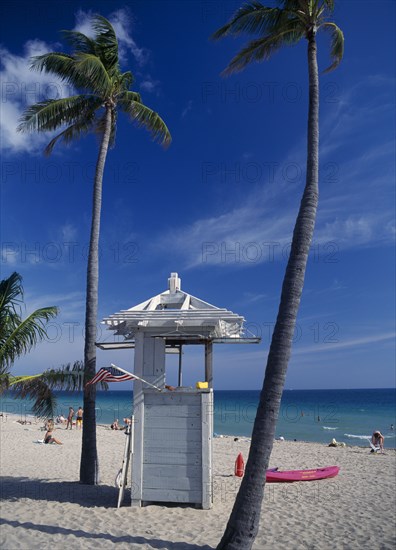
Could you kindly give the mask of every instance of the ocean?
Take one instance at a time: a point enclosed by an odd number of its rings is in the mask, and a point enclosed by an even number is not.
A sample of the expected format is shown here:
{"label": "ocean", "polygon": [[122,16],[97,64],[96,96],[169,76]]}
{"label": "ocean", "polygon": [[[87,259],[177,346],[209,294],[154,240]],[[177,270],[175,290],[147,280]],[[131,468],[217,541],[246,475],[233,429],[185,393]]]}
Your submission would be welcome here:
{"label": "ocean", "polygon": [[[396,448],[396,432],[391,426],[396,426],[395,397],[395,389],[309,390],[285,390],[282,397],[280,414],[276,431],[276,438],[281,436],[288,440],[328,443],[334,438],[339,442],[344,442],[348,444],[365,446],[373,431],[380,430],[385,438],[385,447]],[[250,437],[259,399],[259,391],[230,391],[214,390],[214,431],[216,435],[229,435]],[[97,392],[97,424],[109,424],[116,418],[121,420],[132,414],[132,391],[104,391]],[[0,410],[5,414],[10,413],[17,414],[23,419],[25,415],[32,414],[30,401],[14,399],[8,394],[0,396]],[[65,416],[70,405],[76,410],[83,403],[82,393],[56,392],[57,400],[57,413]]]}

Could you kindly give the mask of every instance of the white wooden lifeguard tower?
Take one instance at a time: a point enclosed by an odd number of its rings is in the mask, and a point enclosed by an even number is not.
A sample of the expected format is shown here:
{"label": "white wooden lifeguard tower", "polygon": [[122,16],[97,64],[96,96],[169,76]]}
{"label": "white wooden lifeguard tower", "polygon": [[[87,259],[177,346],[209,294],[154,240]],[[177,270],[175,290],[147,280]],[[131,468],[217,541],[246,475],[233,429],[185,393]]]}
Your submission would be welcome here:
{"label": "white wooden lifeguard tower", "polygon": [[[125,340],[118,344],[100,343],[96,344],[103,349],[135,347],[134,374],[159,387],[161,392],[151,388],[139,381],[135,380],[133,394],[135,425],[132,466],[132,505],[140,506],[147,502],[191,503],[208,510],[212,504],[212,444],[213,430],[212,347],[214,343],[257,343],[260,339],[244,337],[243,323],[244,318],[230,311],[216,307],[181,290],[181,282],[177,273],[171,273],[167,290],[127,310],[123,310],[102,320],[115,334],[123,336]],[[182,346],[200,343],[205,346],[205,383],[203,388],[182,388]],[[166,389],[165,355],[167,351],[179,353],[179,372],[178,387],[173,390]]]}

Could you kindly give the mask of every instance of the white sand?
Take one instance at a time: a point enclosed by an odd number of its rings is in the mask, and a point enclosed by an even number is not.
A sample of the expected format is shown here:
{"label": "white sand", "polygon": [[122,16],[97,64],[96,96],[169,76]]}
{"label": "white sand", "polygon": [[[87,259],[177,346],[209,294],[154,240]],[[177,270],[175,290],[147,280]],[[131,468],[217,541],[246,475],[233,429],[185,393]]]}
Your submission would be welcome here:
{"label": "white sand", "polygon": [[[55,434],[65,445],[41,445],[35,442],[44,437],[39,424],[22,425],[10,416],[6,419],[0,417],[1,498],[0,548],[5,550],[24,549],[48,549],[113,548],[115,543],[119,549],[209,550],[216,547],[224,529],[240,482],[233,474],[235,458],[240,451],[246,459],[250,441],[227,438],[214,439],[214,504],[211,510],[205,511],[189,507],[151,505],[143,508],[116,507],[118,492],[114,484],[116,474],[121,466],[125,439],[124,433],[98,427],[98,449],[101,467],[102,484],[96,488],[78,484],[81,443],[81,431],[57,429]],[[254,548],[260,549],[395,549],[395,472],[396,451],[387,449],[385,455],[371,455],[369,449],[356,447],[332,448],[319,444],[276,441],[269,465],[287,469],[312,468],[338,464],[342,469],[336,478],[319,481],[289,484],[267,484],[260,529]]]}

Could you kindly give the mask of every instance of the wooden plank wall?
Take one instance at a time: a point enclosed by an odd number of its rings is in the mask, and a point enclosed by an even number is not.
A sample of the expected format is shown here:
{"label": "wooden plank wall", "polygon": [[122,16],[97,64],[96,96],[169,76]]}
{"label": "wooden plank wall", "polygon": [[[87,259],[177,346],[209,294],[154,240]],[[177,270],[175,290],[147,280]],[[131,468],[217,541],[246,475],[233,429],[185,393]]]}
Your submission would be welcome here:
{"label": "wooden plank wall", "polygon": [[[136,375],[162,388],[165,386],[165,341],[161,339],[147,337],[144,333],[138,331],[135,336],[135,346],[134,371]],[[144,417],[144,401],[143,384],[137,380],[134,383],[134,403],[135,431],[134,446],[132,460],[132,497],[131,502],[132,506],[141,506],[142,500],[143,461]]]}
{"label": "wooden plank wall", "polygon": [[213,427],[213,396],[212,392],[177,392],[157,393],[144,390],[144,427],[142,481],[142,501],[149,501],[199,504],[204,508],[210,508],[212,503],[211,446]]}

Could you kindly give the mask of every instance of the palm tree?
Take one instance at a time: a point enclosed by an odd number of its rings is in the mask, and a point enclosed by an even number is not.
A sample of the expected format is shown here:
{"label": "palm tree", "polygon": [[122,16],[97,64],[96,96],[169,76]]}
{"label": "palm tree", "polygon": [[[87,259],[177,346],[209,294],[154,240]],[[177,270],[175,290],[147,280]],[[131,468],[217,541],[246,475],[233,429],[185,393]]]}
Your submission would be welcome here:
{"label": "palm tree", "polygon": [[[50,154],[55,144],[60,140],[67,143],[90,131],[97,133],[101,138],[95,173],[93,192],[93,201],[86,284],[85,345],[84,351],[85,383],[94,376],[96,369],[96,349],[95,345],[98,299],[98,259],[103,173],[108,150],[115,142],[117,114],[119,109],[126,113],[137,126],[144,126],[151,132],[153,139],[166,147],[171,143],[170,132],[160,116],[142,103],[139,94],[130,90],[133,79],[132,72],[121,72],[119,64],[118,41],[112,25],[103,16],[95,15],[92,19],[92,26],[95,34],[93,39],[77,31],[64,31],[64,35],[72,47],[72,54],[53,52],[33,58],[32,69],[52,73],[78,90],[79,94],[60,99],[49,99],[31,106],[24,112],[19,127],[19,131],[47,131],[56,130],[66,126],[59,134],[50,141],[45,150],[45,154]],[[80,472],[80,483],[95,484],[99,482],[99,473],[96,443],[95,388],[90,385],[84,391],[84,418],[82,450]]]}
{"label": "palm tree", "polygon": [[308,43],[309,109],[308,118],[306,182],[294,229],[290,254],[283,283],[279,308],[266,365],[265,376],[253,429],[250,450],[244,477],[225,531],[217,549],[250,550],[257,534],[265,483],[265,473],[269,463],[292,344],[296,320],[303,288],[307,261],[315,224],[318,198],[319,146],[319,77],[318,72],[316,34],[320,29],[330,32],[332,65],[326,71],[334,69],[342,59],[344,39],[342,31],[328,19],[334,8],[334,0],[281,0],[278,7],[267,7],[256,1],[245,3],[235,14],[230,21],[213,35],[215,39],[247,33],[259,36],[247,44],[231,61],[224,74],[230,74],[241,70],[251,62],[267,60],[284,45],[294,45],[304,37]]}

